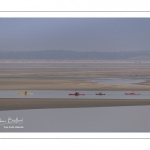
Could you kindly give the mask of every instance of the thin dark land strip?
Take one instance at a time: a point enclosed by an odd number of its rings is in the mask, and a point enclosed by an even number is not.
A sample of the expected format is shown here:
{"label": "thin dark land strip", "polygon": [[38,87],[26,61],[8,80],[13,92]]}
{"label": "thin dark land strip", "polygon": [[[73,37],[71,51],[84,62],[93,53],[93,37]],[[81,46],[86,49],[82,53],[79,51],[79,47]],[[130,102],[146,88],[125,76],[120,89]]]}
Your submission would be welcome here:
{"label": "thin dark land strip", "polygon": [[0,101],[0,109],[1,111],[8,110],[14,110],[33,109],[39,109],[58,108],[76,108],[95,107],[105,107],[124,106],[137,106],[146,105],[150,105],[150,100],[145,100],[139,99],[135,100],[129,99],[117,99],[119,100],[113,99],[98,100],[90,99],[76,99],[78,100],[70,99],[52,99],[48,98],[44,99],[40,98],[27,98],[29,99],[23,98],[1,98]]}

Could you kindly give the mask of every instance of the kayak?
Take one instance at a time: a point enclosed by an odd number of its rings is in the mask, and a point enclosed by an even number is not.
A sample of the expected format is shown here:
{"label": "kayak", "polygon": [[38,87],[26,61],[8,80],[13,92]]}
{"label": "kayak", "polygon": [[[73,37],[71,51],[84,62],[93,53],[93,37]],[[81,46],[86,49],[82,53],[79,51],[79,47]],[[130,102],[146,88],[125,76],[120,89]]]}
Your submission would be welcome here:
{"label": "kayak", "polygon": [[77,94],[79,95],[74,94],[70,94],[68,95],[75,96],[81,96],[86,94]]}
{"label": "kayak", "polygon": [[140,95],[140,93],[125,93],[125,95]]}
{"label": "kayak", "polygon": [[24,94],[26,93],[24,92],[18,92],[18,94],[22,95],[28,95],[28,94],[30,95],[34,94],[31,92],[27,92],[27,94]]}
{"label": "kayak", "polygon": [[104,94],[94,93],[97,95],[106,95]]}

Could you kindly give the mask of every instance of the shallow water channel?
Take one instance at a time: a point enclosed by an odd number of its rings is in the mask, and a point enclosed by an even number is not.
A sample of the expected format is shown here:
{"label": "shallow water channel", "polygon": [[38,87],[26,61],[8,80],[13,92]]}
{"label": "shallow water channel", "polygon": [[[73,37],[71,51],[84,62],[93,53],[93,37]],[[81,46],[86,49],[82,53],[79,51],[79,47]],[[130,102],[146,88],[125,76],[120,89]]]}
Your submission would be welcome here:
{"label": "shallow water channel", "polygon": [[134,79],[120,78],[97,78],[90,81],[95,82],[101,84],[117,84],[128,85],[135,84],[147,81],[144,79]]}
{"label": "shallow water channel", "polygon": [[76,92],[75,91],[57,90],[28,90],[28,92],[32,92],[34,94],[30,95],[31,94],[26,95],[22,94],[23,95],[18,94],[18,92],[23,92],[25,91],[11,90],[0,90],[0,98],[58,98],[75,99],[150,99],[150,92],[148,91],[137,91],[134,93],[140,93],[140,95],[125,95],[125,92],[131,92],[129,91],[101,91],[106,95],[98,95],[94,94],[100,92],[98,91],[78,91],[82,94],[86,94],[85,95],[77,96],[71,96],[68,94]]}

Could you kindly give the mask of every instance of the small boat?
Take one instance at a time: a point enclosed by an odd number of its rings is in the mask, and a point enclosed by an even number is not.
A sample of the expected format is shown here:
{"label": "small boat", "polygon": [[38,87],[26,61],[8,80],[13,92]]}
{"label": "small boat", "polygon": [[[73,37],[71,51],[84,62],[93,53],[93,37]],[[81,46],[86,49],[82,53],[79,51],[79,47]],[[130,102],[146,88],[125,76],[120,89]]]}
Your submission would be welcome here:
{"label": "small boat", "polygon": [[132,92],[128,93],[125,93],[125,95],[140,95],[140,93],[137,93]]}
{"label": "small boat", "polygon": [[19,95],[32,95],[34,93],[30,92],[26,92],[28,93],[22,92],[18,92]]}
{"label": "small boat", "polygon": [[86,94],[68,94],[71,96],[81,96]]}
{"label": "small boat", "polygon": [[100,93],[94,93],[97,95],[104,95],[106,94]]}
{"label": "small boat", "polygon": [[106,95],[101,92],[97,93],[94,94],[98,95]]}

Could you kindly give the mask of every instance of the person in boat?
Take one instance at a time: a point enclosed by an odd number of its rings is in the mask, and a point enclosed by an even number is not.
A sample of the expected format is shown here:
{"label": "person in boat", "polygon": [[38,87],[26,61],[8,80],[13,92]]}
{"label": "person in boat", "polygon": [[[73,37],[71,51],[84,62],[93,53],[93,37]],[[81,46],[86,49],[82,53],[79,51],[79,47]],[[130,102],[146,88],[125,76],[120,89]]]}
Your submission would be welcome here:
{"label": "person in boat", "polygon": [[27,95],[27,91],[25,91],[25,95]]}
{"label": "person in boat", "polygon": [[78,94],[79,96],[79,92],[75,92],[76,97]]}
{"label": "person in boat", "polygon": [[133,92],[135,91],[131,92],[131,94],[136,94]]}
{"label": "person in boat", "polygon": [[102,92],[99,92],[99,95],[102,95]]}

